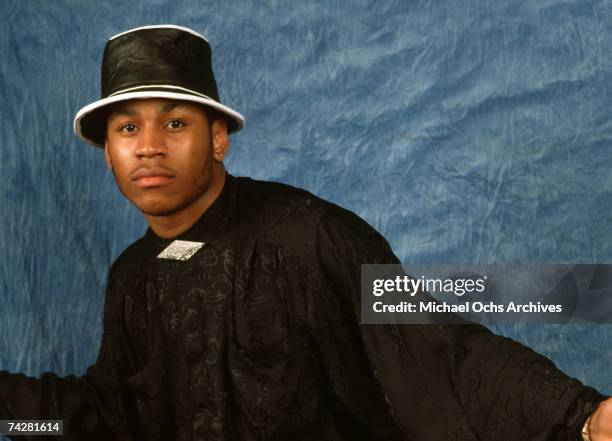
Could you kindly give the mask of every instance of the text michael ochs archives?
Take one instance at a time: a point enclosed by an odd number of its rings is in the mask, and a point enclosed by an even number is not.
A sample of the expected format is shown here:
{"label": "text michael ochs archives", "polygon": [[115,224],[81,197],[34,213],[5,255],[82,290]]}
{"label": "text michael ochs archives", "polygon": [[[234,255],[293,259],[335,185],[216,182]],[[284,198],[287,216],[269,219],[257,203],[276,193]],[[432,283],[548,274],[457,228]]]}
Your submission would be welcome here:
{"label": "text michael ochs archives", "polygon": [[[578,266],[555,264],[513,265],[430,265],[410,266],[373,264],[361,266],[361,323],[366,324],[384,324],[397,323],[412,324],[481,322],[504,323],[570,323],[601,322],[599,311],[608,309],[610,297],[587,291],[587,269],[584,265]],[[590,303],[592,299],[597,299],[597,305]]]}

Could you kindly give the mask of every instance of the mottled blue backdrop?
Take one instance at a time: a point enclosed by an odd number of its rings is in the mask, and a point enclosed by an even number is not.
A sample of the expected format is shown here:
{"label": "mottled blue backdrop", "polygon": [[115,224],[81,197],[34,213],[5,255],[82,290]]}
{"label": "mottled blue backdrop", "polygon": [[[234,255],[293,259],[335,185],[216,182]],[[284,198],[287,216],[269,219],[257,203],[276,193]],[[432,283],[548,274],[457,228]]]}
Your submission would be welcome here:
{"label": "mottled blue backdrop", "polygon": [[[411,263],[612,262],[612,1],[578,0],[433,1],[375,0],[261,1],[166,1],[131,2],[82,0],[3,1],[0,17],[0,205],[0,368],[36,375],[49,370],[62,374],[81,373],[96,359],[101,333],[101,311],[107,270],[118,254],[146,228],[138,212],[123,200],[103,162],[102,152],[81,142],[72,134],[72,119],[77,109],[99,97],[99,65],[105,40],[113,34],[144,24],[174,23],[194,28],[209,38],[222,99],[247,117],[246,129],[232,137],[227,166],[231,173],[298,185],[354,211],[383,233],[408,267]],[[545,326],[496,328],[550,356],[562,369],[607,393],[612,393],[612,326]]]}

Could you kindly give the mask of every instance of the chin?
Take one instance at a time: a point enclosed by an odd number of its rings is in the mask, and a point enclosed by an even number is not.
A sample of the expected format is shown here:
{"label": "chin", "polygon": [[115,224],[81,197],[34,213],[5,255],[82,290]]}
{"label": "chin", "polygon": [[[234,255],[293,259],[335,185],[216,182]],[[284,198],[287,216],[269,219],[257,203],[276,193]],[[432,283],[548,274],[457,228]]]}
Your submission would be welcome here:
{"label": "chin", "polygon": [[136,207],[139,211],[146,215],[153,216],[165,216],[173,214],[180,209],[176,205],[176,203],[172,204],[164,201],[131,201]]}

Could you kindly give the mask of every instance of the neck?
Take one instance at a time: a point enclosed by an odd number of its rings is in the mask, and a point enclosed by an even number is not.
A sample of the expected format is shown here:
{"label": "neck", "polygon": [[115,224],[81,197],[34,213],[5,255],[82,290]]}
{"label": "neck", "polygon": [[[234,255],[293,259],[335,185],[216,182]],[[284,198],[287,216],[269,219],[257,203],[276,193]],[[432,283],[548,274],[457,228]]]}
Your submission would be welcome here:
{"label": "neck", "polygon": [[218,166],[213,167],[213,174],[211,179],[210,186],[200,197],[187,207],[177,212],[170,215],[158,216],[144,214],[145,219],[155,234],[163,238],[170,239],[176,237],[190,228],[204,214],[217,198],[220,194],[223,188],[225,180],[225,170],[222,164]]}

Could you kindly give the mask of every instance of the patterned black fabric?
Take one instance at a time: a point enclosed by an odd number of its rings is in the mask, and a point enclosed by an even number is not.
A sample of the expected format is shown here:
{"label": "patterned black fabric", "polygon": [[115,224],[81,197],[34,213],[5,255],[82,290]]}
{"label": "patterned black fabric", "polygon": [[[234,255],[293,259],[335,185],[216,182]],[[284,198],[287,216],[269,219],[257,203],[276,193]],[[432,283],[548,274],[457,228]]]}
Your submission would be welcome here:
{"label": "patterned black fabric", "polygon": [[360,263],[398,263],[385,240],[356,215],[297,188],[228,176],[222,194],[196,224],[177,239],[207,243],[188,261],[157,259],[157,255],[173,241],[159,238],[150,230],[119,257],[110,272],[104,320],[104,336],[98,360],[83,378],[60,378],[48,373],[41,380],[8,373],[0,373],[0,418],[64,417],[67,434],[61,439],[197,440],[576,440],[585,417],[604,396],[559,372],[551,361],[506,338],[496,336],[478,325],[449,325],[405,326],[359,325]]}

